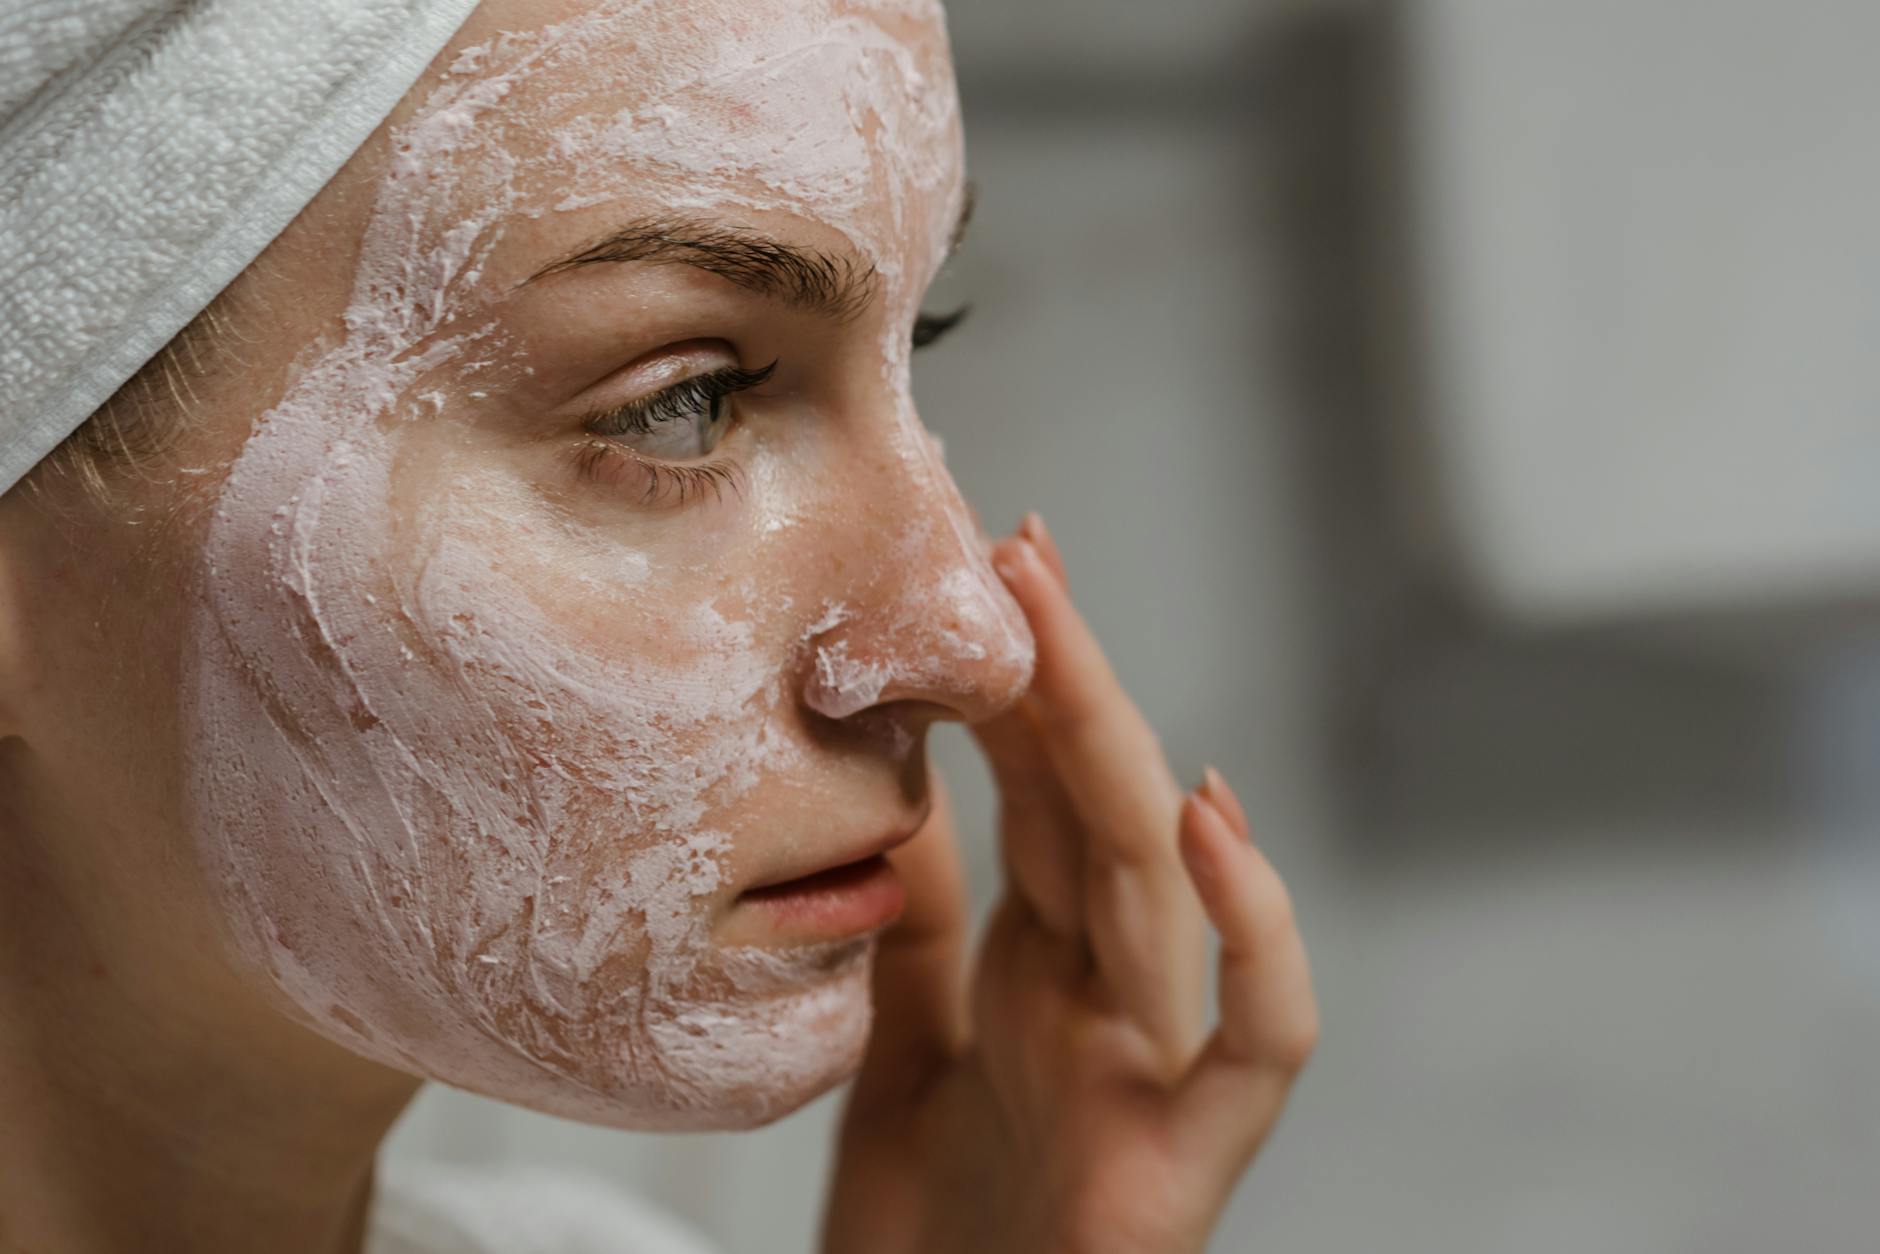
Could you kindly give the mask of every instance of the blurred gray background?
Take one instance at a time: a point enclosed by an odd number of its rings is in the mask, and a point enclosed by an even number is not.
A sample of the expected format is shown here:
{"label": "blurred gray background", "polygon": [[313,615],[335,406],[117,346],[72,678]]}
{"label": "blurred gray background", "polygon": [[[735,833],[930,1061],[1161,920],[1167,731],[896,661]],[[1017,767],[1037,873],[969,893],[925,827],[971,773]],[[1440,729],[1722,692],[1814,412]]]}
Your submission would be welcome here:
{"label": "blurred gray background", "polygon": [[[1872,1250],[1880,1232],[1880,377],[1880,74],[1880,7],[1860,0],[1323,0],[955,0],[950,8],[981,210],[937,302],[970,298],[973,317],[916,367],[924,415],[993,531],[1038,507],[1066,548],[1076,593],[1185,778],[1213,761],[1236,783],[1298,901],[1325,1007],[1322,1050],[1218,1234],[1217,1251],[1567,1252]],[[390,1154],[573,1163],[664,1199],[738,1252],[811,1250],[836,1099],[753,1135],[651,1138],[604,1133],[433,1090],[398,1130]],[[994,886],[989,786],[964,740],[949,728],[934,750],[957,791],[983,900]]]}

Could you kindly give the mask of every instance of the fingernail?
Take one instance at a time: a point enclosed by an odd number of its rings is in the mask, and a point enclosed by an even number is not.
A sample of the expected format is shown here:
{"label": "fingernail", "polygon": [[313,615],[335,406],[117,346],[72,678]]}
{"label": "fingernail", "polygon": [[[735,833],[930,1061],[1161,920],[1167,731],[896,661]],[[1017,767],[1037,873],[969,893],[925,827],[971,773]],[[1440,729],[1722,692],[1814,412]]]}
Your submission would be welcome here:
{"label": "fingernail", "polygon": [[1230,828],[1245,835],[1248,840],[1252,840],[1251,828],[1244,808],[1234,792],[1218,769],[1210,765],[1204,769],[1202,787],[1210,801],[1227,822]]}
{"label": "fingernail", "polygon": [[[1200,882],[1212,883],[1214,876],[1213,868],[1200,852],[1198,843],[1191,839],[1181,839],[1178,843],[1183,860],[1193,878]],[[1189,795],[1198,807],[1207,807],[1209,802],[1197,792]]]}
{"label": "fingernail", "polygon": [[1026,513],[1022,518],[1018,528],[1018,533],[1029,539],[1035,540],[1044,533],[1043,521],[1039,513],[1034,510]]}
{"label": "fingernail", "polygon": [[1204,782],[1193,790],[1189,795],[1198,803],[1226,822],[1226,814],[1210,795],[1204,775]]}
{"label": "fingernail", "polygon": [[996,572],[1009,583],[1017,580],[1028,565],[1037,561],[1037,556],[1029,541],[1021,536],[1013,538],[994,547],[995,556],[992,563]]}
{"label": "fingernail", "polygon": [[1055,543],[1041,514],[1034,510],[1029,516],[1034,528],[1033,535],[1041,545],[1049,546]]}
{"label": "fingernail", "polygon": [[1211,764],[1204,767],[1201,788],[1209,794],[1211,799],[1220,797],[1226,785],[1224,779],[1216,768]]}

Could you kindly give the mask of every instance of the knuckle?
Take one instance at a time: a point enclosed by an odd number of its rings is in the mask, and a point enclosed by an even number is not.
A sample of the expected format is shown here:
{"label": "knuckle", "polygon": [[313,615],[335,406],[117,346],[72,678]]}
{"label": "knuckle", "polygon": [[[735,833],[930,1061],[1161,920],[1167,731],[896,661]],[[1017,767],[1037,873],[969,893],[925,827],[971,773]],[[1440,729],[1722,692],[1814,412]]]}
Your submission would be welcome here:
{"label": "knuckle", "polygon": [[1100,704],[1091,698],[1084,689],[1067,683],[1051,687],[1048,700],[1040,700],[1036,707],[1037,717],[1051,734],[1063,740],[1080,741],[1092,735],[1101,721],[1102,711]]}
{"label": "knuckle", "polygon": [[1298,931],[1296,908],[1290,893],[1275,877],[1270,877],[1255,895],[1256,916],[1258,920],[1257,939],[1260,948],[1268,951],[1284,943],[1290,942]]}
{"label": "knuckle", "polygon": [[1267,1052],[1274,1064],[1290,1074],[1302,1071],[1315,1052],[1320,1039],[1320,1024],[1315,1011],[1299,1015],[1296,1021],[1276,1031],[1271,1037]]}
{"label": "knuckle", "polygon": [[1123,827],[1110,832],[1094,846],[1092,859],[1095,868],[1110,874],[1136,878],[1151,874],[1172,878],[1180,870],[1178,856],[1165,842],[1150,838],[1137,829]]}

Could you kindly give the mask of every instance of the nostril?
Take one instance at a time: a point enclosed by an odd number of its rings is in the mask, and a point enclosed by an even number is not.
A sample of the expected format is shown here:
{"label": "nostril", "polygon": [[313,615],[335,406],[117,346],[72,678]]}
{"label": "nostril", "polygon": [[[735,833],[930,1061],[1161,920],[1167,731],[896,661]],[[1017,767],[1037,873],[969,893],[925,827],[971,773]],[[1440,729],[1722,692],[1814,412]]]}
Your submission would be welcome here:
{"label": "nostril", "polygon": [[817,712],[831,719],[844,719],[880,702],[884,691],[893,677],[892,669],[880,660],[862,660],[852,656],[849,639],[842,638],[817,644],[813,668],[805,690],[804,702]]}
{"label": "nostril", "polygon": [[[808,708],[831,720],[844,720],[888,703],[908,701],[937,707],[940,716],[975,721],[992,716],[1015,701],[1030,681],[1034,646],[1021,610],[971,570],[957,569],[919,590],[866,613],[832,603],[802,636],[808,650],[801,698]],[[944,595],[948,609],[933,603]]]}
{"label": "nostril", "polygon": [[802,633],[801,700],[809,709],[832,720],[849,719],[873,707],[904,700],[935,707],[930,713],[972,722],[990,717],[1014,702],[1028,685],[1033,664],[1033,640],[1023,611],[991,564],[986,538],[965,515],[956,491],[945,481],[946,497],[938,510],[910,509],[880,535],[883,544],[866,579],[834,579],[828,586],[831,593]]}

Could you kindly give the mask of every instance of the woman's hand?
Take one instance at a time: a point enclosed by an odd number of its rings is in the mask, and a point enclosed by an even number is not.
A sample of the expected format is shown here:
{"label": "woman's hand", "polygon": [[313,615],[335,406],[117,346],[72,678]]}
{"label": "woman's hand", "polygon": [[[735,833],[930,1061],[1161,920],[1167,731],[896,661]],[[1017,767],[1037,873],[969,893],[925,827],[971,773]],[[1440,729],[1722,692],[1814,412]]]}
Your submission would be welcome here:
{"label": "woman's hand", "polygon": [[[1038,641],[1036,678],[1015,709],[974,730],[999,783],[1005,885],[967,989],[962,960],[968,912],[944,795],[936,795],[932,819],[895,859],[912,892],[906,916],[883,937],[875,971],[876,1030],[847,1109],[824,1235],[825,1254],[1184,1254],[1202,1249],[1233,1186],[1267,1135],[1317,1038],[1317,1015],[1304,952],[1282,881],[1250,841],[1245,813],[1218,773],[1184,797],[1151,730],[1121,687],[1069,598],[1061,558],[1035,515],[994,550],[995,563],[1025,611]],[[1221,940],[1218,1026],[1205,1032],[1206,923],[1211,921]]]}

